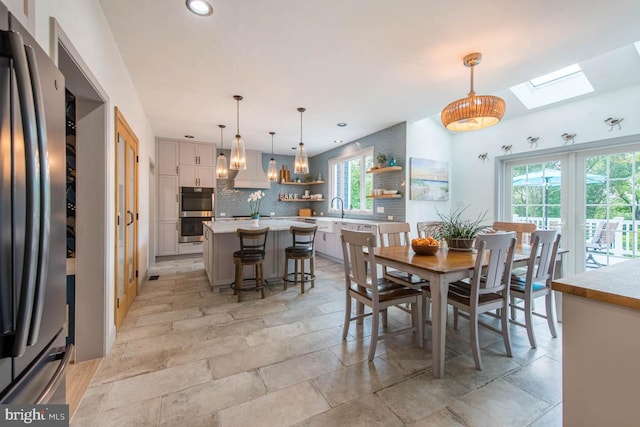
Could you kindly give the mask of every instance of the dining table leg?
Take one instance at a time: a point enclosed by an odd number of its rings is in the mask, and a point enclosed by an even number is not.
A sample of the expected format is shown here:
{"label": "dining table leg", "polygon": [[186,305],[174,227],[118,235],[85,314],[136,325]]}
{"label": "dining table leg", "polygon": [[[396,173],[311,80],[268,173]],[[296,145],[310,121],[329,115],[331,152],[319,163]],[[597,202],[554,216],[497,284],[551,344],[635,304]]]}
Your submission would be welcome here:
{"label": "dining table leg", "polygon": [[430,280],[431,286],[430,286],[432,306],[432,318],[433,362],[433,373],[436,378],[444,378],[444,364],[446,336],[447,312],[447,297],[449,284],[447,280],[443,280],[445,275],[438,275]]}

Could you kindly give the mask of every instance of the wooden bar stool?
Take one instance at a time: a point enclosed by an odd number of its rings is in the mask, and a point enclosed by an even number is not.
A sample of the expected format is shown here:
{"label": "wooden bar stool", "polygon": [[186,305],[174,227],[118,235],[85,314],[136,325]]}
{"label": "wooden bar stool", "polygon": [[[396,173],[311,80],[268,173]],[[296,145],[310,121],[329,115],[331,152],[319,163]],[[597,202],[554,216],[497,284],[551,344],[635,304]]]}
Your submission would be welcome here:
{"label": "wooden bar stool", "polygon": [[[242,291],[261,291],[261,298],[264,298],[264,282],[263,263],[266,251],[266,244],[269,227],[261,229],[237,229],[235,234],[239,237],[240,243],[240,250],[233,253],[233,258],[235,266],[234,294],[238,295],[238,302],[242,302]],[[248,280],[254,280],[254,278],[244,278],[244,266],[253,265],[255,273],[255,286],[243,286],[244,282]]]}
{"label": "wooden bar stool", "polygon": [[[313,289],[315,280],[314,265],[314,243],[317,226],[311,227],[301,227],[291,226],[290,231],[293,241],[293,245],[285,248],[285,270],[283,278],[285,291],[290,283],[294,283],[294,287],[300,281],[301,293],[305,292],[305,282],[310,282]],[[294,263],[294,272],[289,274],[289,262],[292,259]],[[309,260],[309,272],[305,273],[305,260]]]}

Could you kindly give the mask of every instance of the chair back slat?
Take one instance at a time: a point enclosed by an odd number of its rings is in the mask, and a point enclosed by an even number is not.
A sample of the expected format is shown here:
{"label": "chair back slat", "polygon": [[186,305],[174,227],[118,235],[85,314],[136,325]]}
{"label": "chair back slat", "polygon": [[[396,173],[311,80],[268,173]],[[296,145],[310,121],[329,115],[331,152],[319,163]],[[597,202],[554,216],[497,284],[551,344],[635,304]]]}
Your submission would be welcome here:
{"label": "chair back slat", "polygon": [[406,246],[410,244],[409,236],[410,230],[410,224],[406,222],[400,223],[382,223],[378,225],[378,229],[380,240],[380,247],[391,246]]}
{"label": "chair back slat", "polygon": [[375,298],[377,295],[378,289],[377,285],[372,287],[372,283],[377,284],[377,276],[374,252],[375,236],[373,233],[348,230],[341,230],[341,238],[345,271],[345,282],[348,290],[352,282],[372,291]]}
{"label": "chair back slat", "polygon": [[501,231],[512,231],[516,233],[517,244],[529,244],[532,238],[532,234],[536,232],[536,226],[534,223],[518,222],[509,222],[495,221],[492,227],[494,230]]}
{"label": "chair back slat", "polygon": [[[513,263],[513,257],[516,243],[515,232],[510,233],[490,234],[479,235],[476,239],[476,247],[477,251],[475,268],[472,277],[472,299],[477,299],[480,295],[490,293],[498,293],[506,290],[508,292],[510,281],[510,274]],[[483,269],[486,260],[487,266]]]}
{"label": "chair back slat", "polygon": [[433,237],[440,240],[441,229],[442,231],[443,221],[423,221],[421,222],[417,222],[417,226],[418,236],[421,238]]}

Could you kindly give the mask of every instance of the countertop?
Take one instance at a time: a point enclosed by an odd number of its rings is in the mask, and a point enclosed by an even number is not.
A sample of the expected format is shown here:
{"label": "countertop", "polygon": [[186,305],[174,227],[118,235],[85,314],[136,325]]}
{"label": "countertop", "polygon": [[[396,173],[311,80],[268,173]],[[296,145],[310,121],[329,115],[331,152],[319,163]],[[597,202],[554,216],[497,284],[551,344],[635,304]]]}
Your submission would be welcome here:
{"label": "countertop", "polygon": [[278,231],[289,230],[290,226],[311,227],[311,224],[299,220],[279,219],[259,219],[259,227],[254,227],[251,220],[218,221],[203,221],[203,225],[210,229],[214,234],[235,233],[238,228],[251,229],[262,228],[269,227],[271,231]]}
{"label": "countertop", "polygon": [[552,289],[561,292],[619,306],[640,310],[640,259],[635,259],[556,280],[552,284]]}

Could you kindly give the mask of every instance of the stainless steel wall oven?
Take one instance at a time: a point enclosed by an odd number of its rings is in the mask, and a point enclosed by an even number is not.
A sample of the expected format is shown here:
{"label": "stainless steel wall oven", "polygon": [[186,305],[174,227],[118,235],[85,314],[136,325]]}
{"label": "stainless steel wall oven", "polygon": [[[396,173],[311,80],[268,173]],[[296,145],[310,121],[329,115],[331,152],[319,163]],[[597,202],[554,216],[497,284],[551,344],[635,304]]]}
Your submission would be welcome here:
{"label": "stainless steel wall oven", "polygon": [[202,221],[210,221],[214,215],[215,200],[213,188],[197,187],[181,187],[180,192],[180,229],[179,242],[183,243],[203,241],[203,228]]}

